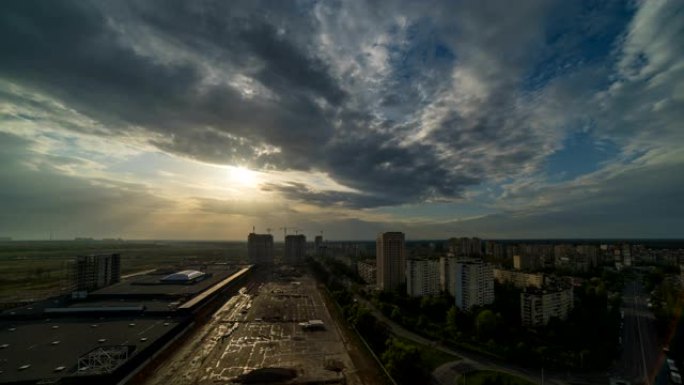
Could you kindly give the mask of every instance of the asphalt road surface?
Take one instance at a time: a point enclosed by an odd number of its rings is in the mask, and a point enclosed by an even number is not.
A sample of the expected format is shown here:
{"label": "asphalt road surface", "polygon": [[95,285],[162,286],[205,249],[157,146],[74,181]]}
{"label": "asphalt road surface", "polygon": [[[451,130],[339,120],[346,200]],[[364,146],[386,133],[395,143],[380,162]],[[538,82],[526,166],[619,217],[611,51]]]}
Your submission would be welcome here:
{"label": "asphalt road surface", "polygon": [[664,357],[655,326],[655,318],[647,305],[648,296],[640,282],[636,280],[626,284],[623,293],[623,304],[624,320],[622,336],[622,352],[621,357],[613,371],[613,377],[617,377],[635,384],[656,385],[667,385],[667,376],[664,372]]}

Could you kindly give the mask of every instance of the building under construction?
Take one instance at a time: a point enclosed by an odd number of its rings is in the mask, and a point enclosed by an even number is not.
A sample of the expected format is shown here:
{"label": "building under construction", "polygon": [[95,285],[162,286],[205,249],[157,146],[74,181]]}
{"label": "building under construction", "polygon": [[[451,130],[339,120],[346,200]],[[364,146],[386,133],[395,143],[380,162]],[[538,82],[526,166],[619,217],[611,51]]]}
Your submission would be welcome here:
{"label": "building under construction", "polygon": [[72,276],[73,291],[76,296],[85,293],[119,282],[121,277],[120,258],[120,254],[104,254],[102,255],[97,255],[77,256],[73,267]]}

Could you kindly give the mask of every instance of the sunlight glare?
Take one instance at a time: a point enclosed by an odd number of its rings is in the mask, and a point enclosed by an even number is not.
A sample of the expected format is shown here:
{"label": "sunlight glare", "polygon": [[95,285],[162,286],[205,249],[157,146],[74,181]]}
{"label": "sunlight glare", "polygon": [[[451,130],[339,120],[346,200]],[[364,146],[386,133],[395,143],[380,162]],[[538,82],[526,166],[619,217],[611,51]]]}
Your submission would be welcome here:
{"label": "sunlight glare", "polygon": [[241,185],[253,187],[257,185],[258,181],[258,174],[255,172],[247,168],[239,166],[229,166],[230,177],[232,181]]}

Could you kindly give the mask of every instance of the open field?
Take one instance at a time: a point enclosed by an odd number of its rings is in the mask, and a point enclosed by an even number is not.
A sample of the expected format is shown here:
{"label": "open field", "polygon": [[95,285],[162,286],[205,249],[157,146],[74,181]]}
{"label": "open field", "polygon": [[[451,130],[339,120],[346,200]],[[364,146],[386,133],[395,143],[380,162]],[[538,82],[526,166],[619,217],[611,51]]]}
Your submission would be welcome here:
{"label": "open field", "polygon": [[246,242],[120,241],[16,241],[12,242],[0,242],[0,302],[8,302],[38,299],[68,291],[68,273],[74,257],[78,255],[114,253],[121,253],[122,275],[138,271],[177,264],[191,264],[195,262],[209,263],[214,262],[236,262],[244,259],[246,255]]}

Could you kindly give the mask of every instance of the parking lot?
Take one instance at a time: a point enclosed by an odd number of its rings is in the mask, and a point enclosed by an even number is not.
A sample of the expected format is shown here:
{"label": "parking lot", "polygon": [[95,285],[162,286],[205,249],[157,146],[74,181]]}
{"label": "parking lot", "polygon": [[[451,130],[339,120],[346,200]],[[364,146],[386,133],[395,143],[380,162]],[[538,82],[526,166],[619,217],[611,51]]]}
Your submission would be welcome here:
{"label": "parking lot", "polygon": [[[164,383],[168,381],[178,383],[192,382],[201,384],[230,383],[238,377],[256,369],[269,368],[287,368],[296,370],[296,377],[283,383],[291,384],[316,382],[333,384],[337,383],[360,384],[337,327],[333,322],[313,278],[306,276],[284,277],[280,274],[269,273],[262,275],[262,279],[252,282],[245,290],[230,299],[226,304],[187,346],[195,346],[169,358],[177,362],[159,367],[158,380],[147,383]],[[324,325],[323,329],[306,331],[298,324],[310,320],[322,320]]]}

